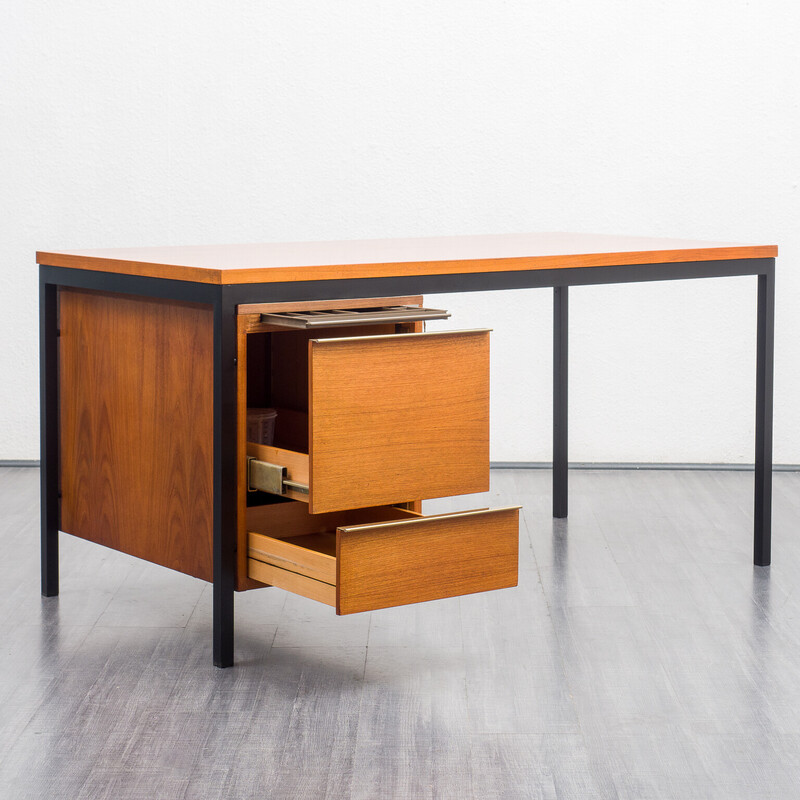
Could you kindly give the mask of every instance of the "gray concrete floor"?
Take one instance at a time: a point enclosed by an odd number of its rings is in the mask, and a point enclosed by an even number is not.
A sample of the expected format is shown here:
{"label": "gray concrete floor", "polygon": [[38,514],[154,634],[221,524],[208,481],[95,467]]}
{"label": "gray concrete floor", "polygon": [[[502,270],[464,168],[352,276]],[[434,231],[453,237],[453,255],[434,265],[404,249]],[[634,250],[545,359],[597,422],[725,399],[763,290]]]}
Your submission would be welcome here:
{"label": "gray concrete floor", "polygon": [[0,645],[0,798],[146,799],[333,798],[503,798],[800,798],[800,543],[800,473],[775,475],[773,567],[751,566],[752,475],[732,472],[574,471],[569,522],[550,519],[549,475],[543,471],[496,471],[488,495],[427,503],[426,511],[516,503],[524,505],[519,588],[340,618],[329,608],[273,588],[237,596],[236,668],[220,671],[211,666],[211,591],[204,583],[62,535],[61,597],[43,600],[38,593],[38,470],[0,469]]}

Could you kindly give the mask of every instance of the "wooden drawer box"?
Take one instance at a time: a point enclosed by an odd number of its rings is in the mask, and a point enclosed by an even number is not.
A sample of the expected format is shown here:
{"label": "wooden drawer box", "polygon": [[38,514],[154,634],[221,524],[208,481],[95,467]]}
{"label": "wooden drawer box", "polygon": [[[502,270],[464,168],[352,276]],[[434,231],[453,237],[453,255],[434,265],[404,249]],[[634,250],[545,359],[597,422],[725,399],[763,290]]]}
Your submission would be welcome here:
{"label": "wooden drawer box", "polygon": [[327,514],[315,518],[299,503],[263,507],[249,516],[250,527],[268,527],[273,536],[251,530],[248,537],[248,574],[252,578],[336,607],[336,614],[347,614],[508,587],[517,585],[519,518],[519,508],[470,511],[426,517],[398,508],[361,509],[361,513]]}
{"label": "wooden drawer box", "polygon": [[[286,490],[287,497],[308,503],[310,514],[484,491],[489,489],[489,331],[466,331],[356,336],[300,339],[301,346],[307,345],[307,365],[300,360],[306,355],[294,349],[295,369],[308,371],[293,410],[278,409],[277,427],[285,417],[306,430],[296,434],[297,448],[247,444],[247,456],[284,467],[289,482],[308,485],[308,491]],[[273,387],[273,395],[286,390],[282,387]],[[283,333],[281,337],[298,337],[298,333]]]}

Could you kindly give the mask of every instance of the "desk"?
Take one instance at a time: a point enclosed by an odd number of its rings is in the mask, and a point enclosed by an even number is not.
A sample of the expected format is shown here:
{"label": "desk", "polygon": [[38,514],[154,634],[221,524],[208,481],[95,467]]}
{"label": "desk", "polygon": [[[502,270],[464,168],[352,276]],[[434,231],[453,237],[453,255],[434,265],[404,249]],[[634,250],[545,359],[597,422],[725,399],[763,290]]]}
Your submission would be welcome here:
{"label": "desk", "polygon": [[[553,515],[567,517],[567,410],[568,292],[569,286],[747,275],[757,276],[757,340],[754,536],[754,564],[770,564],[774,283],[776,247],[616,236],[551,233],[345,242],[142,248],[36,253],[40,267],[42,592],[47,597],[58,594],[58,538],[63,502],[101,533],[86,537],[136,555],[138,545],[120,538],[126,515],[114,492],[114,463],[106,458],[91,466],[94,494],[61,499],[59,481],[78,469],[72,461],[90,462],[96,453],[78,453],[86,442],[74,435],[67,454],[60,427],[81,425],[69,416],[73,407],[91,409],[95,438],[133,443],[139,435],[150,438],[150,450],[142,456],[144,477],[170,462],[170,488],[149,511],[150,529],[136,532],[153,548],[170,549],[170,559],[157,562],[213,580],[213,660],[219,667],[233,664],[234,590],[249,587],[236,568],[242,555],[242,374],[237,365],[241,334],[236,318],[263,303],[291,303],[540,287],[554,289]],[[117,387],[116,418],[103,417],[105,405],[101,375],[110,365],[94,364],[94,385],[78,380],[59,390],[59,292],[76,290],[90,297],[140,297],[170,309],[168,339],[155,342],[166,353],[164,342],[187,355],[160,371],[159,386],[195,385],[190,408],[160,408],[161,427],[137,415],[137,404],[147,399],[153,409],[160,401],[132,376],[129,385]],[[162,421],[172,419],[177,437],[188,414],[208,428],[186,465],[170,443],[173,433]],[[95,328],[113,336],[122,324],[127,336],[145,336],[133,315],[127,322],[121,316]],[[198,538],[164,543],[161,526],[178,519],[184,531],[197,531]],[[62,364],[62,373],[95,356],[90,350],[72,352],[73,362]],[[141,485],[136,498],[161,489]],[[93,325],[78,314],[70,325]],[[100,307],[94,320],[110,313]]]}

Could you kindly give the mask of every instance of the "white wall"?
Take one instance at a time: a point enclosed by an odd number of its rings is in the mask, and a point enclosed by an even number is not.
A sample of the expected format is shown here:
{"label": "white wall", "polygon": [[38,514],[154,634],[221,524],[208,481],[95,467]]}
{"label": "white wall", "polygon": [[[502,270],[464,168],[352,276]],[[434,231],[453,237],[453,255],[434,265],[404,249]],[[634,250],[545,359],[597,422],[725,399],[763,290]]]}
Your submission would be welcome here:
{"label": "white wall", "polygon": [[[606,0],[468,0],[207,2],[167,0],[120,3],[5,0],[0,27],[0,375],[0,459],[38,458],[38,388],[35,249],[568,230],[778,243],[775,461],[800,464],[800,370],[797,363],[800,242],[799,5],[789,0]],[[755,278],[578,289],[571,290],[571,458],[578,460],[745,462],[752,460],[755,326]],[[435,297],[452,308],[457,325],[494,327],[493,459],[547,461],[550,450],[551,291]]]}

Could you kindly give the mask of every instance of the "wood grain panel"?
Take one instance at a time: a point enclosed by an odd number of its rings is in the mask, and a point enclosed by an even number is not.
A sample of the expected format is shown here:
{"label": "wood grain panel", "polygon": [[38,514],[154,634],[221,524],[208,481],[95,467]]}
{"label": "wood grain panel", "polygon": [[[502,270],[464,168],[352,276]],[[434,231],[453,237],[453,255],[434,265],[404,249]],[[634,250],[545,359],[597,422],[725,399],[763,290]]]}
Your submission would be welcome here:
{"label": "wood grain panel", "polygon": [[220,284],[230,284],[448,274],[646,264],[694,261],[777,257],[777,246],[646,237],[550,232],[404,239],[130,248],[36,252],[38,264]]}
{"label": "wood grain panel", "polygon": [[489,335],[487,330],[317,340],[310,342],[311,431],[310,436],[310,508],[312,513],[404,502],[411,498],[432,498],[489,490]]}
{"label": "wood grain panel", "polygon": [[514,586],[518,580],[519,507],[446,515],[389,523],[340,528],[337,532],[337,614],[347,614]]}
{"label": "wood grain panel", "polygon": [[206,580],[212,580],[213,420],[213,318],[210,306],[171,302],[94,292],[62,289],[60,293],[60,354],[62,522],[63,531]]}

